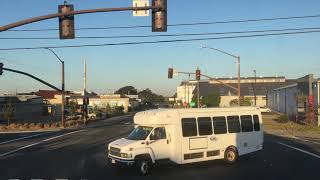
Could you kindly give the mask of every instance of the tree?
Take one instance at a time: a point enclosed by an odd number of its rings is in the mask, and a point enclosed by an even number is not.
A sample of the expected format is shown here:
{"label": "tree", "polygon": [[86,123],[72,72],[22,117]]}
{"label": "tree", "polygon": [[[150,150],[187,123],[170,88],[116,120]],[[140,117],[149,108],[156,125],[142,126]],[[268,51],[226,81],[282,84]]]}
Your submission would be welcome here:
{"label": "tree", "polygon": [[162,95],[158,95],[154,93],[148,88],[143,90],[138,93],[139,97],[142,101],[142,102],[146,104],[150,104],[151,106],[155,103],[165,102],[164,101],[164,97]]}
{"label": "tree", "polygon": [[[251,106],[251,104],[252,98],[250,97],[245,97],[241,104],[243,106]],[[230,106],[238,106],[239,102],[238,103],[238,99],[234,99],[229,102]]]}
{"label": "tree", "polygon": [[115,90],[115,94],[119,94],[124,95],[124,94],[131,95],[137,95],[138,93],[137,89],[136,89],[132,86],[125,86],[121,88],[116,91]]}
{"label": "tree", "polygon": [[238,104],[238,99],[234,99],[230,101],[229,104],[231,106],[238,106],[239,102]]}
{"label": "tree", "polygon": [[201,104],[206,105],[208,107],[218,107],[220,103],[221,98],[219,93],[215,92],[212,92],[202,98],[201,100]]}
{"label": "tree", "polygon": [[105,109],[106,107],[106,112],[107,114],[111,114],[112,113],[112,109],[109,103],[108,102],[106,106]]}
{"label": "tree", "polygon": [[15,108],[13,104],[12,103],[10,98],[8,98],[6,104],[3,106],[3,110],[2,108],[4,118],[7,120],[7,124],[9,127],[10,121],[10,120],[14,115]]}
{"label": "tree", "polygon": [[75,101],[70,101],[69,106],[68,105],[69,112],[71,116],[75,116],[77,113],[77,102]]}
{"label": "tree", "polygon": [[[204,106],[205,105],[207,107],[219,107],[221,98],[219,93],[215,92],[212,92],[206,95],[207,96],[202,96],[199,98],[200,104],[200,106]],[[195,107],[199,107],[198,106],[197,94],[194,94],[193,98],[192,96],[192,102],[195,102]]]}

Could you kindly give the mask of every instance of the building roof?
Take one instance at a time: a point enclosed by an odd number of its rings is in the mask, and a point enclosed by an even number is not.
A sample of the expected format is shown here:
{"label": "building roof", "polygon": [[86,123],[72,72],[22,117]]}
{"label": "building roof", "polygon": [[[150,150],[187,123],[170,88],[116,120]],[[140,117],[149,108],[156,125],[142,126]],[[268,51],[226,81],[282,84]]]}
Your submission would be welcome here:
{"label": "building roof", "polygon": [[[285,86],[291,85],[296,83],[296,80],[287,79],[285,82],[274,82],[254,83],[242,83],[240,84],[241,92],[241,96],[254,96],[254,91],[256,95],[265,95],[272,91],[274,89]],[[211,84],[208,82],[199,82],[200,92],[200,96],[205,96],[212,92],[217,92],[222,96],[233,95],[237,95],[237,91],[222,84]],[[237,88],[237,83],[228,83],[228,85],[230,85],[236,88]],[[196,94],[197,90],[197,85],[193,93],[194,94]]]}
{"label": "building roof", "polygon": [[0,103],[4,103],[10,100],[13,103],[18,103],[32,101],[33,99],[37,99],[41,98],[42,100],[42,97],[41,96],[33,95],[1,95],[0,98]]}
{"label": "building roof", "polygon": [[57,95],[61,94],[61,92],[53,90],[39,90],[39,91],[34,93],[37,95],[43,97],[43,99],[54,99],[55,97],[55,95]]}

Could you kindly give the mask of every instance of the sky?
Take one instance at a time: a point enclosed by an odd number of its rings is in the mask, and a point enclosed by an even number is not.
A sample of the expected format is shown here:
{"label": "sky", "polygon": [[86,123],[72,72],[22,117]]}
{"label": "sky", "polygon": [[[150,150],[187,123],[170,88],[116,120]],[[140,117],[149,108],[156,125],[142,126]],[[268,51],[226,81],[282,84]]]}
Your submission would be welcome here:
{"label": "sky", "polygon": [[[218,52],[206,49],[200,49],[202,45],[218,48],[241,57],[241,77],[253,76],[253,69],[257,70],[257,76],[284,76],[288,78],[298,78],[308,74],[314,74],[316,78],[320,77],[320,46],[320,33],[307,34],[231,39],[209,40],[173,43],[94,47],[54,49],[56,53],[65,61],[66,90],[81,90],[83,86],[83,60],[87,61],[87,90],[102,93],[109,93],[129,84],[140,90],[148,88],[157,93],[171,97],[182,80],[186,80],[187,76],[182,75],[176,76],[172,79],[167,79],[167,68],[172,67],[178,71],[194,72],[197,67],[205,74],[214,77],[235,77],[237,73],[235,60],[231,57]],[[252,19],[295,16],[316,15],[320,14],[320,0],[190,0],[168,0],[168,24],[207,22]],[[314,27],[319,27],[320,18],[224,24],[172,27],[168,27],[168,32],[155,33],[151,32],[151,28],[76,31],[76,36],[155,35],[160,34],[193,33],[219,32]],[[60,87],[61,83],[61,65],[52,53],[44,49],[30,50],[0,51],[0,62],[3,62],[5,67],[27,72]],[[63,0],[1,0],[0,11],[0,26],[28,18],[49,14],[57,12],[57,5],[63,4]],[[151,17],[133,17],[131,12],[112,12],[81,15],[75,17],[76,28],[87,27],[105,27],[120,26],[151,25]],[[174,37],[106,39],[42,40],[6,40],[0,39],[0,48],[51,46],[112,43],[197,38],[201,36],[195,37]],[[4,72],[0,79],[0,93],[30,92],[49,88],[30,78],[9,72]],[[69,0],[76,10],[112,7],[132,7],[132,0]],[[7,31],[0,33],[0,38],[9,37],[59,37],[58,31],[33,32],[21,32]],[[58,28],[58,19],[52,19],[23,26],[15,29],[37,29]],[[219,37],[211,35],[203,37]]]}

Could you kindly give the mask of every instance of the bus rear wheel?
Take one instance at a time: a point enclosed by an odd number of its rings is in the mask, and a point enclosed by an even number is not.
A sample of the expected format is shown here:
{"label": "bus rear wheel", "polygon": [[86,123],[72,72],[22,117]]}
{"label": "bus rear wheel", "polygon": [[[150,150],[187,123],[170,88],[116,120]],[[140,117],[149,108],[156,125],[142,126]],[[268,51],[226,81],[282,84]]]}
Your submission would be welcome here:
{"label": "bus rear wheel", "polygon": [[237,161],[238,157],[238,153],[236,148],[234,147],[228,147],[225,152],[224,159],[225,162],[229,164],[233,164]]}

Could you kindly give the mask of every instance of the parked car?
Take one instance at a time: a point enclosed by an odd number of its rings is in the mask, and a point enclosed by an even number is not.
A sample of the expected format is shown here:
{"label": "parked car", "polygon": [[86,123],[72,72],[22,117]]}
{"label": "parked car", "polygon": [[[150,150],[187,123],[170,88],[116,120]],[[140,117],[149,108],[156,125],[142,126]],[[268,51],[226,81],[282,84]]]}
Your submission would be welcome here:
{"label": "parked car", "polygon": [[260,111],[263,113],[268,113],[272,112],[270,108],[266,107],[260,107]]}

